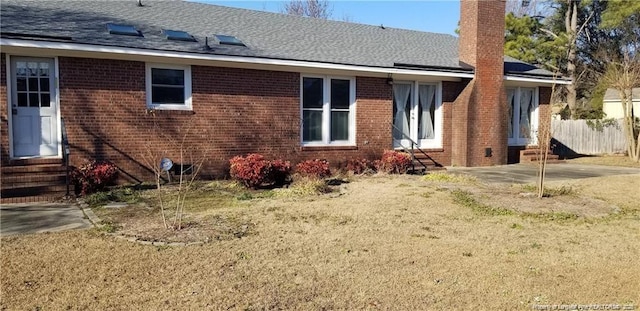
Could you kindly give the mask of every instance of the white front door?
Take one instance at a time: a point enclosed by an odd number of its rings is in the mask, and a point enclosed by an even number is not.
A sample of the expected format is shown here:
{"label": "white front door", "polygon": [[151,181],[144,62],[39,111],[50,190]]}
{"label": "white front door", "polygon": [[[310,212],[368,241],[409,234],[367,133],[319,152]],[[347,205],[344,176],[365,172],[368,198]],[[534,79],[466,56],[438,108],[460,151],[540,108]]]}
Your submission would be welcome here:
{"label": "white front door", "polygon": [[58,128],[58,120],[54,78],[55,78],[54,59],[43,58],[11,57],[11,113],[13,157],[43,157],[59,155]]}
{"label": "white front door", "polygon": [[394,117],[394,126],[393,130],[394,148],[403,148],[411,149],[414,142],[414,148],[438,148],[441,144],[441,122],[440,98],[438,84],[408,83],[399,83],[394,83],[393,92],[394,107],[393,111]]}

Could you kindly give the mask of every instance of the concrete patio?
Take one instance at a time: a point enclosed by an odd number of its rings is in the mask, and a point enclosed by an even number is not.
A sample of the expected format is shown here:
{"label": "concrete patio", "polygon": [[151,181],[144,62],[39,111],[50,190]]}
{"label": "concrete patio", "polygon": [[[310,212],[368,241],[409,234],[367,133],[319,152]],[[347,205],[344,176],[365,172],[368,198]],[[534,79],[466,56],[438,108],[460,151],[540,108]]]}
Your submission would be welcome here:
{"label": "concrete patio", "polygon": [[[524,184],[535,182],[538,166],[529,164],[514,164],[489,167],[476,167],[472,168],[462,167],[452,167],[446,169],[453,173],[463,173],[471,175],[485,182],[494,183]],[[616,175],[640,174],[640,169],[635,168],[596,165],[574,164],[562,163],[564,164],[548,164],[545,175],[547,181],[557,181]]]}

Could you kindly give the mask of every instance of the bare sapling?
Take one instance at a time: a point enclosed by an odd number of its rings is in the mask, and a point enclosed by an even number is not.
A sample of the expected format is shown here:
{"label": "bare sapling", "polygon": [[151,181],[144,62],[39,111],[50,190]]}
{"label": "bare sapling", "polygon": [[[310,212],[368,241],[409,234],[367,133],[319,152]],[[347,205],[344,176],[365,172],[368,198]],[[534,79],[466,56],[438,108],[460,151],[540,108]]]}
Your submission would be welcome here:
{"label": "bare sapling", "polygon": [[[165,134],[161,129],[156,118],[155,111],[152,110],[148,112],[153,117],[153,133],[157,133],[163,142],[162,144],[147,142],[142,155],[142,161],[154,174],[155,180],[156,192],[162,220],[165,229],[181,230],[183,222],[187,198],[192,194],[195,189],[195,183],[200,172],[207,158],[207,150],[198,150],[190,144],[191,121],[177,129],[177,133],[181,135],[178,141],[174,136]],[[173,163],[174,169],[177,173],[177,183],[175,191],[165,191],[165,185],[171,184],[170,168],[163,166],[161,162],[165,159],[171,159],[171,155],[175,154],[177,150],[177,157],[178,163]],[[171,210],[167,205],[173,200],[175,200],[175,206],[171,223],[167,222],[170,217],[166,214]],[[171,194],[172,197],[166,198],[167,194]],[[188,160],[188,164],[184,163]]]}

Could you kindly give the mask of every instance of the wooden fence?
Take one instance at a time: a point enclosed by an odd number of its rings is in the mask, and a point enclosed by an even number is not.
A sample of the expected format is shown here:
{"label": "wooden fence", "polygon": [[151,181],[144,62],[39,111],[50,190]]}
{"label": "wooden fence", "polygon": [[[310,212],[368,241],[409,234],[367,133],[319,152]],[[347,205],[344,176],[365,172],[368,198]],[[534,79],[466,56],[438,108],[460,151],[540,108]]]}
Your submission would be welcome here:
{"label": "wooden fence", "polygon": [[620,120],[615,124],[603,127],[601,131],[589,126],[586,120],[552,120],[552,140],[553,152],[560,155],[569,156],[580,154],[590,155],[622,153],[626,152],[626,142],[623,125]]}

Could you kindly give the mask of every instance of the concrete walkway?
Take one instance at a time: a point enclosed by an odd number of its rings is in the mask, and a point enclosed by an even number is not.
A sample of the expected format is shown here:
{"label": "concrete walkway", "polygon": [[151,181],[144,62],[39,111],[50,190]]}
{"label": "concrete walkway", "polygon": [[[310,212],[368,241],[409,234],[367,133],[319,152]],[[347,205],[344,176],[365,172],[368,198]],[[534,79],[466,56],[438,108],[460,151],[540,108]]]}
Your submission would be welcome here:
{"label": "concrete walkway", "polygon": [[76,204],[43,203],[26,203],[22,204],[5,204],[0,207],[0,236],[20,234],[29,234],[47,232],[55,232],[74,229],[80,229],[91,228],[92,224],[85,216],[82,210]]}
{"label": "concrete walkway", "polygon": [[[522,164],[514,164],[501,166],[468,168],[458,167],[451,167],[446,169],[453,173],[463,173],[471,175],[485,182],[496,183],[523,184],[536,182],[536,173],[538,169],[538,165]],[[547,181],[555,181],[577,179],[606,176],[633,174],[640,174],[640,169],[623,167],[593,165],[575,164],[564,163],[562,164],[548,164],[545,176]]]}

